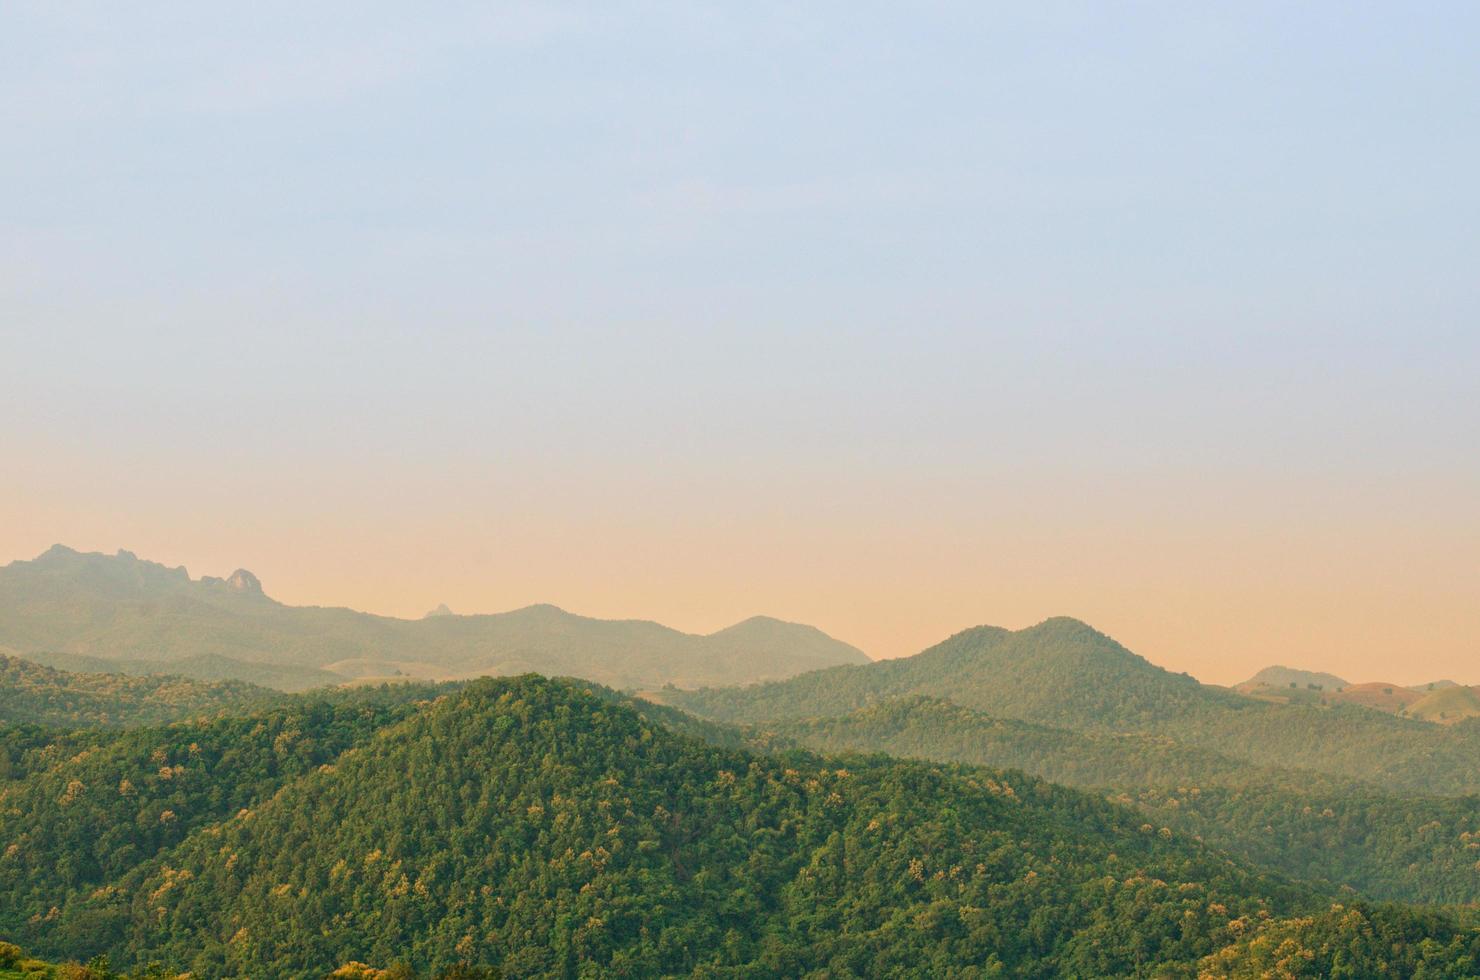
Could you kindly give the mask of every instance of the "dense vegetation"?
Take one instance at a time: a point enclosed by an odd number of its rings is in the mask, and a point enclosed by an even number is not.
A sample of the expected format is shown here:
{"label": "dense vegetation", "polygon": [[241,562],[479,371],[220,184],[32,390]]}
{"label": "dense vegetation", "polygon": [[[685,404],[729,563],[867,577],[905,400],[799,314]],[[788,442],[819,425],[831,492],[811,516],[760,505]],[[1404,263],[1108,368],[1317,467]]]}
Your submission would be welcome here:
{"label": "dense vegetation", "polygon": [[[524,678],[481,682],[431,702],[399,700],[391,690],[369,704],[305,702],[298,711],[125,733],[5,790],[6,891],[20,897],[1,929],[44,954],[85,958],[103,952],[125,966],[153,959],[210,976],[246,972],[298,975],[353,960],[436,969],[467,959],[495,964],[508,975],[556,974],[577,963],[615,973],[777,975],[828,967],[845,975],[995,964],[1029,975],[1118,975],[1151,963],[1191,966],[1237,940],[1244,929],[1322,904],[1317,894],[1243,867],[1124,808],[1019,775],[861,757],[844,765],[804,754],[756,755],[670,732],[609,695],[568,683]],[[69,855],[52,873],[41,856]]]}
{"label": "dense vegetation", "polygon": [[189,980],[184,976],[171,973],[155,965],[149,965],[124,973],[113,970],[105,958],[101,957],[86,963],[49,961],[30,956],[20,946],[0,940],[0,980]]}
{"label": "dense vegetation", "polygon": [[[830,752],[882,751],[897,756],[1023,769],[1053,782],[1096,788],[1173,784],[1207,786],[1265,784],[1274,781],[1303,782],[1313,777],[1233,759],[1208,749],[1189,747],[1161,735],[1085,733],[1018,720],[998,718],[936,697],[914,696],[879,702],[841,716],[762,724],[751,729],[760,740],[776,737]],[[1317,781],[1341,786],[1337,779],[1315,775]]]}
{"label": "dense vegetation", "polygon": [[1480,975],[1480,930],[1442,913],[1336,904],[1320,914],[1275,922],[1259,930],[1250,930],[1235,943],[1202,962],[1199,978],[1320,978],[1324,980],[1367,980],[1371,978],[1471,978]]}
{"label": "dense vegetation", "polygon": [[[114,735],[74,736],[47,742],[35,729],[0,727],[0,753],[20,778],[0,784],[0,893],[8,897],[0,907],[0,935],[25,936],[68,897],[109,883],[188,838],[196,829],[211,825],[271,795],[288,782],[338,758],[347,749],[367,739],[387,723],[413,711],[416,703],[402,698],[407,691],[365,692],[363,697],[338,703],[306,700],[258,714],[134,730]],[[44,930],[62,941],[47,948],[60,954],[72,953],[93,927],[85,916]]]}
{"label": "dense vegetation", "polygon": [[[839,664],[867,662],[861,652],[810,627],[757,617],[707,636],[689,635],[652,622],[591,620],[544,604],[498,615],[438,615],[412,622],[338,608],[292,607],[271,600],[253,575],[242,570],[230,577],[192,580],[184,568],[169,568],[122,552],[113,556],[79,553],[58,545],[36,559],[0,567],[0,646],[28,653],[68,654],[123,660],[128,671],[161,669],[203,678],[233,677],[294,691],[336,678],[395,677],[438,679],[539,671],[546,674],[580,676],[621,687],[741,683]],[[97,669],[95,664],[58,662],[58,666]]]}
{"label": "dense vegetation", "polygon": [[[1100,689],[1067,694],[1094,723],[1072,728],[990,715],[937,696],[880,697],[865,668],[829,690],[804,677],[822,706],[864,700],[856,711],[739,728],[582,682],[523,677],[433,687],[409,684],[332,689],[130,729],[0,724],[0,934],[47,959],[32,976],[114,977],[107,964],[142,975],[380,978],[511,976],[1239,976],[1455,977],[1480,975],[1480,935],[1469,911],[1368,904],[1371,897],[1473,903],[1480,894],[1480,811],[1474,798],[1397,795],[1381,783],[1259,764],[1155,729],[1154,697],[1167,696],[1167,715],[1215,720],[1226,701],[1285,712],[1126,660],[1080,652],[1077,661]],[[982,675],[979,650],[1022,635],[980,630],[975,640],[881,672],[901,688]],[[1105,723],[1120,703],[1144,728],[1124,733]],[[725,694],[780,702],[785,684]],[[1366,712],[1410,731],[1464,733]],[[1020,672],[1020,702],[1049,710]],[[1088,628],[1060,621],[1044,632],[1072,639]],[[97,679],[56,674],[54,684],[86,688]],[[1057,678],[1070,657],[1038,664]],[[957,698],[1001,698],[960,686]],[[92,723],[86,708],[56,718]],[[1091,790],[1058,787],[1022,770]]]}
{"label": "dense vegetation", "polygon": [[[1386,789],[1438,795],[1480,793],[1480,718],[1442,727],[1352,705],[1277,704],[1198,684],[1194,679],[1157,668],[1097,631],[1075,620],[1057,619],[1014,633],[986,626],[966,631],[912,658],[812,672],[784,681],[742,687],[660,691],[664,701],[719,721],[758,723],[840,716],[888,699],[918,695],[947,699],[998,718],[1021,720],[1090,734],[1139,733],[1168,738],[1183,748],[1205,750],[1261,766],[1309,770],[1373,783]],[[1196,772],[1166,771],[1163,781],[1195,778]]]}
{"label": "dense vegetation", "polygon": [[77,674],[63,672],[16,657],[0,655],[0,723],[66,726],[88,725],[105,727],[166,722],[185,717],[263,703],[273,699],[273,692],[239,681],[207,683],[166,675],[132,677],[119,674]]}
{"label": "dense vegetation", "polygon": [[1480,903],[1480,800],[1475,797],[1412,797],[1380,794],[1371,790],[1321,791],[1283,789],[1257,784],[1239,788],[1184,787],[1132,790],[1111,796],[1116,801],[1135,804],[1155,820],[1186,834],[1195,835],[1244,858],[1300,878],[1345,886],[1368,897],[1417,902]]}
{"label": "dense vegetation", "polygon": [[1059,618],[1016,633],[994,627],[978,627],[964,631],[913,657],[807,673],[788,680],[748,687],[665,692],[677,705],[723,721],[756,721],[841,715],[887,698],[911,695],[941,696],[1004,718],[1015,718],[1080,730],[1134,730],[1211,703],[1235,709],[1251,705],[1247,698],[1202,687],[1193,678],[1161,670],[1078,621]]}
{"label": "dense vegetation", "polygon": [[1105,791],[1112,799],[1147,811],[1159,823],[1204,839],[1245,858],[1301,878],[1348,886],[1370,897],[1407,901],[1480,902],[1480,799],[1384,794],[1376,786],[1314,773],[1255,766],[1156,736],[1087,734],[996,718],[937,699],[919,697],[884,702],[841,717],[768,726],[755,733],[758,744],[788,742],[830,752],[883,751],[897,756],[1022,769],[1054,782]]}

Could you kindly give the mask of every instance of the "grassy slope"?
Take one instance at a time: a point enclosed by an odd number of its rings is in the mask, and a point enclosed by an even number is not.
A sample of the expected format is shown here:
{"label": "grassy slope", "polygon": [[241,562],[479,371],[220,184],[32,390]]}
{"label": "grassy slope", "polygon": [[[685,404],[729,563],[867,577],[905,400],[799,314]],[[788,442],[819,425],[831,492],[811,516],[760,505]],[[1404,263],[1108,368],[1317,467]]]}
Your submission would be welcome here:
{"label": "grassy slope", "polygon": [[1407,707],[1405,711],[1407,716],[1433,722],[1449,724],[1480,716],[1480,692],[1472,687],[1453,686],[1429,693]]}

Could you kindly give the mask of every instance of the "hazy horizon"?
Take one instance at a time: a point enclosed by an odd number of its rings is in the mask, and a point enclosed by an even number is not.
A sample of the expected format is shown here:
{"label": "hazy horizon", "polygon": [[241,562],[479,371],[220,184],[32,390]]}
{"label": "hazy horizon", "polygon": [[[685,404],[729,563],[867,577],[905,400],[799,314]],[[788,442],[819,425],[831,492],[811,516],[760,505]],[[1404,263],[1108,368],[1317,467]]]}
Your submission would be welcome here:
{"label": "hazy horizon", "polygon": [[453,6],[434,19],[384,3],[175,10],[17,3],[0,14],[0,120],[11,134],[0,226],[0,562],[33,558],[54,543],[184,565],[196,576],[250,568],[278,600],[416,617],[442,602],[463,613],[549,602],[588,616],[643,618],[706,633],[757,613],[810,624],[877,657],[907,655],[976,623],[1020,628],[1058,614],[1083,619],[1159,665],[1225,684],[1277,663],[1365,680],[1470,682],[1480,649],[1480,182],[1480,63],[1472,56],[1480,9],[1464,4],[1104,8],[1074,3],[1000,9],[944,2],[925,9],[578,5]]}
{"label": "hazy horizon", "polygon": [[[638,612],[609,612],[598,615],[557,602],[538,600],[513,606],[493,608],[449,608],[453,615],[497,615],[541,605],[551,605],[577,617],[653,622],[694,635],[707,636],[756,617],[767,617],[814,627],[816,623],[777,617],[763,610],[740,614],[729,620],[710,627],[686,627]],[[993,626],[1016,630],[1028,628],[1049,619],[1061,617],[1084,619],[1068,611],[1063,611],[1018,624],[989,621],[964,623],[926,642],[919,648],[898,653],[878,654],[824,630],[835,638],[857,647],[874,661],[914,655],[953,634],[979,626]],[[1258,670],[1268,667],[1285,667],[1318,672],[1343,673],[1339,668],[1301,662],[1268,662],[1237,676],[1217,678],[1195,673],[1188,668],[1168,663],[1131,646],[1132,652],[1145,656],[1154,664],[1174,671],[1190,673],[1204,683],[1231,685],[1248,679]],[[394,613],[342,603],[319,602],[308,596],[288,601],[264,582],[262,591],[271,598],[290,606],[336,607],[408,621],[423,619],[435,609],[449,604],[440,601],[419,612]],[[133,552],[129,549],[95,549],[73,548],[64,541],[55,544],[83,554],[115,555],[125,551],[141,561],[152,561],[170,568],[184,568],[194,582],[206,577],[225,578],[237,569],[223,569],[201,572],[184,563],[159,562],[147,555]],[[1412,686],[1443,680],[1451,680],[1469,685],[1474,679],[1468,674],[1442,677],[1426,674],[1421,677],[1409,677],[1400,672],[1391,671],[1383,676],[1347,676],[1342,679],[1355,684],[1383,681]],[[26,561],[44,557],[40,554],[16,561]],[[1090,626],[1103,629],[1099,624],[1088,622]],[[0,566],[9,563],[0,559]]]}

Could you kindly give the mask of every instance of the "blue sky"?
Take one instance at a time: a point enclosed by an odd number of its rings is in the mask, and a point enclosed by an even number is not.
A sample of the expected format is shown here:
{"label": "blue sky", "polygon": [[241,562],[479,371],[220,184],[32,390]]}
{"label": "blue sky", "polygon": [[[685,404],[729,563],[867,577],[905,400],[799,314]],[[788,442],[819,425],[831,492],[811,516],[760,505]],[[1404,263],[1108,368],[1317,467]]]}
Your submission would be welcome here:
{"label": "blue sky", "polygon": [[[9,3],[0,12],[0,433],[22,464],[0,493],[11,535],[0,558],[26,557],[54,539],[207,565],[255,560],[297,601],[334,601],[404,613],[450,596],[485,609],[545,600],[710,628],[759,610],[815,621],[876,653],[902,653],[973,621],[1019,625],[1059,611],[1094,618],[1161,662],[1204,663],[1207,632],[1246,621],[1272,564],[1305,569],[1276,587],[1321,612],[1268,614],[1215,644],[1222,659],[1268,650],[1333,665],[1405,644],[1440,666],[1472,658],[1480,492],[1480,230],[1480,9],[1468,4],[840,4],[240,5]],[[1376,620],[1340,626],[1340,609],[1390,596]],[[1156,571],[1123,594],[1125,548]],[[939,558],[944,545],[991,559]],[[540,571],[552,549],[570,562]]]}

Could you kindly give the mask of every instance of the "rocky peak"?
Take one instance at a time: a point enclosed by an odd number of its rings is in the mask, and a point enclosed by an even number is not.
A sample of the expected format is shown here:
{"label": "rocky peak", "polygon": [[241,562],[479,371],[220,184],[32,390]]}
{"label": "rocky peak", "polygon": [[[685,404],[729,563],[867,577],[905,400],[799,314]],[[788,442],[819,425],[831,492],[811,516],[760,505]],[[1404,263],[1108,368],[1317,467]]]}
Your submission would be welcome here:
{"label": "rocky peak", "polygon": [[262,594],[262,586],[260,580],[252,573],[244,569],[237,569],[226,581],[226,586],[233,591],[243,592],[258,595]]}
{"label": "rocky peak", "polygon": [[78,556],[79,553],[63,544],[57,543],[50,548],[35,560],[39,562],[49,559],[54,560],[63,560]]}

